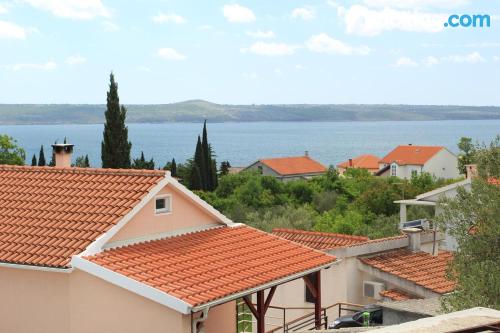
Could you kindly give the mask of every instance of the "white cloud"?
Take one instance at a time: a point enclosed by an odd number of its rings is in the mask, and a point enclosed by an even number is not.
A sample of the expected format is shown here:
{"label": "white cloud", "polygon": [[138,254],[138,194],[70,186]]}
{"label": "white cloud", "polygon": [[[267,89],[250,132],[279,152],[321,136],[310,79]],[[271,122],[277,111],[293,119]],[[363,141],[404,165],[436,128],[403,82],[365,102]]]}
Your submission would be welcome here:
{"label": "white cloud", "polygon": [[81,20],[89,20],[98,17],[110,17],[111,15],[110,10],[99,0],[22,0],[36,8],[48,11],[52,13],[55,16],[63,18],[67,18]]}
{"label": "white cloud", "polygon": [[306,47],[313,52],[330,54],[353,55],[366,55],[370,53],[371,49],[365,46],[357,47],[353,47],[339,40],[335,39],[331,37],[325,33],[319,33],[321,34],[311,36],[306,43]]}
{"label": "white cloud", "polygon": [[396,61],[395,66],[398,67],[417,67],[420,65],[409,57],[401,57]]}
{"label": "white cloud", "polygon": [[0,14],[5,14],[9,12],[8,8],[6,7],[8,6],[2,3],[0,3]]}
{"label": "white cloud", "polygon": [[387,7],[380,10],[373,10],[361,5],[354,5],[348,8],[340,7],[337,9],[339,16],[343,19],[347,33],[365,36],[375,36],[385,31],[390,31],[394,30],[418,32],[435,33],[444,30],[443,22],[445,22],[447,16],[443,14],[428,13],[417,11],[397,10]]}
{"label": "white cloud", "polygon": [[202,25],[197,28],[200,30],[210,30],[214,29],[214,27],[210,25]]}
{"label": "white cloud", "polygon": [[165,14],[160,12],[160,13],[152,18],[155,23],[169,23],[182,24],[186,23],[187,20],[183,17],[179,15],[175,14]]}
{"label": "white cloud", "polygon": [[0,19],[0,39],[25,39],[27,35],[27,29],[24,28],[16,24],[6,21],[1,21]]}
{"label": "white cloud", "polygon": [[42,70],[47,71],[57,69],[57,65],[54,61],[50,61],[45,63],[40,64],[36,63],[22,63],[18,64],[6,65],[2,66],[3,69],[14,71],[27,70],[25,69]]}
{"label": "white cloud", "polygon": [[256,30],[258,31],[247,31],[246,34],[247,35],[253,38],[260,39],[270,39],[275,37],[275,36],[274,32],[270,30],[266,31]]}
{"label": "white cloud", "polygon": [[256,42],[248,48],[240,50],[244,53],[248,52],[253,53],[258,55],[271,56],[275,56],[290,55],[294,53],[298,46],[284,43],[274,43],[260,42]]}
{"label": "white cloud", "polygon": [[302,7],[298,8],[295,8],[292,12],[291,16],[293,17],[291,18],[299,18],[305,20],[311,20],[315,18],[316,16],[316,14],[313,8],[307,7]]}
{"label": "white cloud", "polygon": [[437,57],[433,56],[428,56],[423,60],[423,64],[428,67],[430,67],[439,64],[440,60]]}
{"label": "white cloud", "polygon": [[85,63],[87,60],[86,58],[80,55],[75,55],[68,57],[65,61],[66,64],[71,65],[76,65]]}
{"label": "white cloud", "polygon": [[114,22],[108,21],[104,21],[103,20],[102,25],[104,29],[105,30],[111,32],[115,32],[120,30],[120,27],[116,24]]}
{"label": "white cloud", "polygon": [[330,6],[336,8],[340,6],[338,2],[334,0],[328,0],[327,3]]}
{"label": "white cloud", "polygon": [[486,62],[485,58],[483,58],[478,52],[474,52],[469,54],[463,55],[452,55],[447,57],[443,57],[442,59],[443,61],[447,61],[459,64],[465,63],[469,63],[472,64]]}
{"label": "white cloud", "polygon": [[500,61],[500,56],[493,56],[493,60],[496,61]]}
{"label": "white cloud", "polygon": [[467,0],[364,0],[363,3],[368,6],[375,7],[386,8],[386,7],[410,9],[421,9],[434,7],[435,8],[455,8],[467,5],[471,1]]}
{"label": "white cloud", "polygon": [[295,69],[300,70],[305,70],[306,68],[306,67],[300,64],[296,64],[295,67]]}
{"label": "white cloud", "polygon": [[274,71],[275,74],[280,76],[283,75],[283,71],[279,68],[275,68]]}
{"label": "white cloud", "polygon": [[237,23],[247,23],[252,22],[256,20],[256,18],[252,10],[246,7],[242,6],[238,4],[224,5],[222,9],[224,17],[230,22]]}
{"label": "white cloud", "polygon": [[172,48],[161,48],[157,51],[157,55],[162,58],[164,59],[171,60],[175,60],[177,61],[186,59],[186,56],[180,53],[176,50]]}

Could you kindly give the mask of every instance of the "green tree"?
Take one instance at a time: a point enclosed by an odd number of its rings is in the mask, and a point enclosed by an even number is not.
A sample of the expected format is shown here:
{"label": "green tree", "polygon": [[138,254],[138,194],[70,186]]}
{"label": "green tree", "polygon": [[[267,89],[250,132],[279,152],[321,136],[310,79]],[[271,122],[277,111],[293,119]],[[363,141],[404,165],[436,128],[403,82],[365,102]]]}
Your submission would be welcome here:
{"label": "green tree", "polygon": [[173,177],[177,177],[177,164],[175,160],[175,158],[173,158],[171,162],[171,167],[170,169],[172,178]]}
{"label": "green tree", "polygon": [[88,168],[90,167],[89,158],[88,160],[88,155],[84,155],[86,156],[80,156],[76,158],[74,165],[76,167],[84,168]]}
{"label": "green tree", "polygon": [[222,161],[220,165],[220,176],[224,176],[229,174],[229,170],[231,166],[229,161]]}
{"label": "green tree", "polygon": [[193,160],[190,174],[189,185],[192,190],[202,190],[206,188],[205,178],[203,177],[204,173],[204,157],[202,145],[200,136],[198,136],[195,152]]}
{"label": "green tree", "polygon": [[443,297],[442,305],[445,311],[455,311],[479,306],[492,308],[500,310],[500,250],[500,187],[490,183],[492,178],[500,179],[500,152],[499,139],[498,137],[488,146],[478,147],[478,166],[480,171],[480,177],[472,181],[471,190],[459,189],[455,198],[446,200],[441,203],[442,212],[437,219],[438,223],[443,227],[448,229],[450,235],[455,238],[458,246],[449,269],[449,277],[457,281],[457,286],[454,292]]}
{"label": "green tree", "polygon": [[44,154],[45,156],[44,152],[44,148],[42,144],[40,149],[38,161],[38,166],[45,166],[46,164],[46,160]]}
{"label": "green tree", "polygon": [[105,168],[131,168],[131,160],[130,153],[132,144],[128,140],[128,129],[125,123],[127,110],[124,106],[120,106],[118,92],[118,85],[115,81],[114,74],[110,73],[110,81],[109,90],[107,93],[107,108],[105,114],[105,122],[103,134],[103,140],[101,146],[101,152],[102,166]]}
{"label": "green tree", "polygon": [[0,164],[19,165],[24,165],[26,156],[25,157],[25,152],[23,148],[19,147],[16,140],[11,137],[7,135],[0,135]]}
{"label": "green tree", "polygon": [[35,154],[33,154],[31,165],[32,166],[37,166],[37,159]]}
{"label": "green tree", "polygon": [[461,138],[457,146],[459,147],[458,164],[459,172],[462,174],[466,174],[466,168],[465,166],[469,164],[473,164],[474,162],[475,147],[472,142],[472,139],[468,137],[461,137]]}
{"label": "green tree", "polygon": [[145,159],[145,157],[143,151],[141,151],[141,155],[140,158],[136,159],[134,159],[131,167],[134,169],[145,169],[152,170],[155,168],[155,164],[153,159],[152,157],[149,161]]}

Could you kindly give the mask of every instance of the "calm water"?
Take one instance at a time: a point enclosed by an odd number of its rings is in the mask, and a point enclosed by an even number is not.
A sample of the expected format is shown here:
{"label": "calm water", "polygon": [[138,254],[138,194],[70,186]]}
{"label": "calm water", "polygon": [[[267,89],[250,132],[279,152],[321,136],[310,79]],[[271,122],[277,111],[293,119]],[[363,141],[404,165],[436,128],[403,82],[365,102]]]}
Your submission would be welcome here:
{"label": "calm water", "polygon": [[[302,155],[307,149],[311,156],[327,165],[334,164],[360,154],[371,153],[382,157],[398,144],[443,145],[456,152],[456,145],[460,137],[467,136],[481,142],[490,142],[500,131],[500,120],[480,120],[474,121],[368,122],[269,122],[247,123],[214,123],[208,125],[209,138],[217,155],[218,161],[229,160],[233,166],[247,165],[259,158],[279,156]],[[34,152],[38,155],[40,145],[44,144],[47,159],[50,154],[50,145],[57,139],[60,143],[67,136],[68,142],[75,143],[75,155],[89,154],[92,166],[100,166],[100,145],[102,138],[103,125],[16,125],[14,126],[0,126],[0,133],[13,136],[27,152],[29,162]],[[186,123],[168,123],[164,124],[129,124],[129,137],[133,144],[133,155],[137,157],[143,149],[147,158],[152,157],[163,166],[166,161],[175,157],[177,161],[182,161],[193,156],[197,135],[202,131],[202,124]]]}

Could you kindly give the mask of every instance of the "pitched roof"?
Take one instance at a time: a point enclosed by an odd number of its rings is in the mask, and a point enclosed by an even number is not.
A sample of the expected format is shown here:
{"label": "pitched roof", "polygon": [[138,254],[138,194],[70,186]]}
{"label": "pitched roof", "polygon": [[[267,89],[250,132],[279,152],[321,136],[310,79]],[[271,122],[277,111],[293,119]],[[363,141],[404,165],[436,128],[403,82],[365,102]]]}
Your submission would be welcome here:
{"label": "pitched roof", "polygon": [[125,215],[161,180],[165,178],[165,171],[160,171],[75,168],[37,167],[0,165],[0,262],[63,268],[68,266],[71,256],[81,252],[102,234],[111,228]]}
{"label": "pitched roof", "polygon": [[272,234],[318,250],[325,250],[354,244],[363,243],[370,239],[367,237],[332,233],[286,229],[277,228],[272,230]]}
{"label": "pitched roof", "polygon": [[488,179],[488,183],[493,185],[497,185],[500,186],[500,178],[491,177]]}
{"label": "pitched roof", "polygon": [[295,175],[317,173],[323,173],[327,171],[327,168],[318,162],[314,160],[307,156],[301,156],[297,157],[289,157],[266,159],[258,160],[276,172],[281,175]]}
{"label": "pitched roof", "polygon": [[403,291],[396,289],[388,289],[390,290],[385,290],[380,292],[379,294],[383,297],[388,298],[394,301],[398,301],[412,299],[417,298]]}
{"label": "pitched roof", "polygon": [[353,168],[374,169],[379,169],[379,165],[378,164],[380,160],[380,158],[374,155],[366,154],[358,156],[352,159],[352,165],[351,165],[349,160],[341,163],[337,164],[337,167],[344,168],[355,167]]}
{"label": "pitched roof", "polygon": [[406,145],[402,145],[397,147],[379,161],[382,163],[389,164],[395,162],[400,165],[423,165],[431,158],[440,151],[445,148],[441,146],[422,146]]}
{"label": "pitched roof", "polygon": [[193,306],[197,306],[299,273],[322,267],[335,261],[334,257],[249,227],[241,225],[234,227],[220,227],[164,239],[108,250],[84,259],[173,296]]}
{"label": "pitched roof", "polygon": [[452,252],[446,251],[441,251],[437,256],[433,256],[425,252],[412,252],[406,249],[400,249],[368,257],[358,258],[361,262],[380,270],[412,282],[420,286],[440,294],[448,293],[455,289],[455,282],[447,279],[446,272],[448,266],[453,256]]}

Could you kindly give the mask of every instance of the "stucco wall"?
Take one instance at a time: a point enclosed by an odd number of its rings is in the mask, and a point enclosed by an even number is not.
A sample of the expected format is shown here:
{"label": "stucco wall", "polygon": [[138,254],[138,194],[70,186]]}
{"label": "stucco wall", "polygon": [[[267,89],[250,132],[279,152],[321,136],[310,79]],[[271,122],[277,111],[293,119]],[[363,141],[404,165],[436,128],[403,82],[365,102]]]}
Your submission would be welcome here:
{"label": "stucco wall", "polygon": [[458,160],[456,156],[446,149],[442,149],[429,160],[427,162],[424,166],[423,169],[424,172],[428,172],[436,176],[436,178],[443,178],[445,179],[456,178],[460,177],[458,167]]}
{"label": "stucco wall", "polygon": [[262,169],[262,174],[267,176],[280,177],[280,175],[272,169],[270,168],[266,165],[259,161],[256,162],[248,167],[247,168],[246,170],[257,171],[259,171],[259,167],[263,168]]}
{"label": "stucco wall", "polygon": [[205,333],[236,333],[236,303],[233,301],[214,307],[209,310],[209,314],[207,319],[205,323]]}
{"label": "stucco wall", "polygon": [[160,191],[158,195],[172,194],[172,213],[155,215],[155,199],[153,198],[107,243],[123,240],[131,239],[147,235],[151,235],[174,231],[174,230],[190,228],[210,224],[217,223],[217,219],[207,213],[183,194],[170,185],[168,185]]}
{"label": "stucco wall", "polygon": [[23,269],[0,267],[0,332],[19,333],[65,333],[69,332],[68,286],[69,274],[39,271]]}

